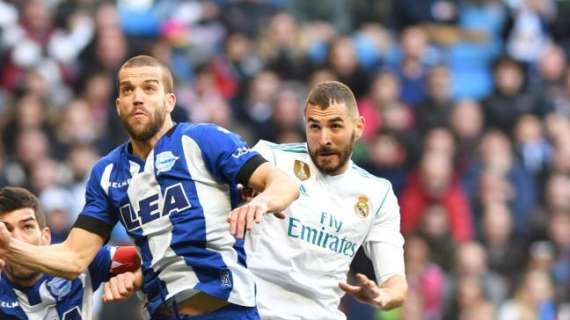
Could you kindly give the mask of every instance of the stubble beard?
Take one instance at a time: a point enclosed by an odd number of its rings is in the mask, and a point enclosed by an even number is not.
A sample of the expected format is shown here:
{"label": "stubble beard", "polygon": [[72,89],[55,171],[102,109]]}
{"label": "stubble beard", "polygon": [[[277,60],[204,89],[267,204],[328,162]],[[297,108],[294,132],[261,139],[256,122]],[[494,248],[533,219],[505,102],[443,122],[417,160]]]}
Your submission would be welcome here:
{"label": "stubble beard", "polygon": [[[342,150],[338,150],[331,148],[326,147],[322,147],[318,149],[313,151],[309,150],[310,157],[317,168],[322,172],[329,175],[334,175],[339,173],[342,168],[350,159],[356,140],[354,131],[351,136],[351,142],[346,148]],[[319,161],[319,155],[324,153],[325,154],[334,154],[339,158],[337,165],[327,165],[327,163],[321,164]]]}
{"label": "stubble beard", "polygon": [[165,116],[164,108],[161,110],[157,108],[152,115],[148,123],[141,129],[139,129],[129,123],[129,119],[130,115],[125,117],[121,117],[121,121],[128,133],[130,138],[136,141],[143,142],[147,141],[156,135],[160,130],[164,124]]}
{"label": "stubble beard", "polygon": [[19,283],[27,283],[33,280],[38,277],[39,277],[40,273],[24,267],[10,264],[7,264],[4,269],[4,273],[14,282]]}

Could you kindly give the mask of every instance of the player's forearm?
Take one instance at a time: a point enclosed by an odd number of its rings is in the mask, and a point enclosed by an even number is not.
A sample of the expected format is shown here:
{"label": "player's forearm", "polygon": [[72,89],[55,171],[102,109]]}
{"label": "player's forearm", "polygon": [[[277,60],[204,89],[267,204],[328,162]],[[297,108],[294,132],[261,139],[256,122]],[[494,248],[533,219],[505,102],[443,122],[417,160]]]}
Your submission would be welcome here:
{"label": "player's forearm", "polygon": [[408,289],[407,282],[403,275],[394,275],[387,279],[380,285],[380,289],[385,293],[382,296],[383,301],[379,302],[377,298],[375,301],[376,307],[384,309],[390,309],[398,307],[402,305],[406,297]]}
{"label": "player's forearm", "polygon": [[82,262],[86,259],[81,259],[77,254],[67,248],[65,243],[55,245],[43,246],[32,245],[16,239],[12,239],[4,259],[42,273],[45,273],[69,279],[75,279],[88,265]]}
{"label": "player's forearm", "polygon": [[273,169],[268,179],[265,189],[258,195],[259,199],[257,200],[264,200],[268,203],[268,212],[279,212],[284,210],[295,200],[299,197],[299,192],[297,183],[291,178],[281,171],[277,169]]}

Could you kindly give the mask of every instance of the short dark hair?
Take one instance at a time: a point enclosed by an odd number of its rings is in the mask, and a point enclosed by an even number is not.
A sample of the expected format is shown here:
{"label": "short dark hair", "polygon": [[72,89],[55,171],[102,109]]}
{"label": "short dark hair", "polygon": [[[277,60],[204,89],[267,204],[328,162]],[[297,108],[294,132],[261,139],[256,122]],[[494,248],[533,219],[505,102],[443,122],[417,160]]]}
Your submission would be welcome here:
{"label": "short dark hair", "polygon": [[326,81],[318,84],[310,91],[305,104],[305,112],[309,105],[317,106],[323,109],[328,108],[330,104],[338,103],[336,104],[344,103],[346,107],[348,114],[355,118],[358,116],[356,100],[354,94],[348,86],[338,81]]}
{"label": "short dark hair", "polygon": [[168,66],[167,66],[155,58],[151,56],[145,55],[138,55],[131,58],[122,64],[119,70],[119,72],[126,68],[137,67],[146,67],[144,66],[153,67],[157,67],[161,68],[162,72],[162,78],[164,85],[164,89],[166,93],[173,93],[173,87],[174,87],[172,74]]}
{"label": "short dark hair", "polygon": [[17,210],[27,208],[33,209],[37,221],[41,229],[46,228],[46,220],[44,215],[40,208],[39,200],[34,194],[24,188],[14,187],[4,187],[0,189],[0,215],[2,215]]}

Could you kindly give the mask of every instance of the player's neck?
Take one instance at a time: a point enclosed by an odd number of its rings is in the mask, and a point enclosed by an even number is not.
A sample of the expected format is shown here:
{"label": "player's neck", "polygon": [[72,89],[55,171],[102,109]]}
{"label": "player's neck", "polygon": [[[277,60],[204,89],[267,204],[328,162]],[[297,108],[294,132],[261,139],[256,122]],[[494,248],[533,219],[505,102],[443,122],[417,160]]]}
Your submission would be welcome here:
{"label": "player's neck", "polygon": [[132,149],[133,154],[143,160],[145,160],[150,152],[163,135],[169,131],[174,125],[174,123],[170,116],[167,116],[162,127],[154,136],[147,140],[142,141],[131,139],[131,143]]}

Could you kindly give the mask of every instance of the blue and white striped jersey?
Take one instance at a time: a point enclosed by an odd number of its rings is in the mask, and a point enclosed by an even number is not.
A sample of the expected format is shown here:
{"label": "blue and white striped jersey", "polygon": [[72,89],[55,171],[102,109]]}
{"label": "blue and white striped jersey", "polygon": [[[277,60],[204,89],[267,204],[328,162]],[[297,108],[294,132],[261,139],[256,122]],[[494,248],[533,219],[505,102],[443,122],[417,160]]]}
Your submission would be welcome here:
{"label": "blue and white striped jersey", "polygon": [[88,320],[92,319],[92,295],[102,282],[107,281],[111,275],[112,248],[104,246],[98,253],[86,271],[73,281],[49,275],[44,275],[31,287],[22,287],[10,281],[5,275],[0,274],[0,319],[5,320]]}
{"label": "blue and white striped jersey", "polygon": [[265,160],[255,152],[250,150],[239,136],[215,125],[179,123],[160,138],[144,162],[132,154],[128,142],[117,148],[96,163],[88,182],[85,207],[75,226],[106,236],[117,220],[121,222],[140,250],[144,280],[143,289],[148,300],[147,309],[151,315],[162,303],[173,298],[177,301],[181,301],[197,293],[202,292],[234,304],[251,307],[255,305],[255,284],[252,276],[246,268],[246,259],[242,240],[237,240],[229,233],[229,226],[226,220],[229,213],[239,202],[238,183],[247,183],[251,174]]}

